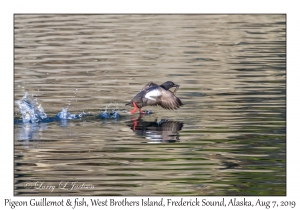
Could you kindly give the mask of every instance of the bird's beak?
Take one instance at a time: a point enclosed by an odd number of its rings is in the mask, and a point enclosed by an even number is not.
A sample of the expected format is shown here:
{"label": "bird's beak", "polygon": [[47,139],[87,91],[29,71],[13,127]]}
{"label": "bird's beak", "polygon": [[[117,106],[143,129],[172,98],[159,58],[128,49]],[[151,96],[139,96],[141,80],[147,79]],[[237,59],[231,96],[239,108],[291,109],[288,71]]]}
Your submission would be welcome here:
{"label": "bird's beak", "polygon": [[180,85],[174,84],[173,88],[174,87],[176,87],[173,93],[174,93],[175,96],[177,90],[179,89]]}

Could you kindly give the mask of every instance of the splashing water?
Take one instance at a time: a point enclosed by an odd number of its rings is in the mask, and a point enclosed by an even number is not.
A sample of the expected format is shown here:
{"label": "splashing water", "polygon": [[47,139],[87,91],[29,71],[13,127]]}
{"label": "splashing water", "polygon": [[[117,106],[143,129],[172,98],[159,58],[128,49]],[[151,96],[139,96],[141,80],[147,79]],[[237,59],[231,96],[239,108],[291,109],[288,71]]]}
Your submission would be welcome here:
{"label": "splashing water", "polygon": [[109,103],[105,108],[105,109],[99,116],[98,114],[98,118],[105,119],[119,119],[120,116],[118,112],[119,111],[118,104],[116,103],[114,103],[115,105],[115,109],[112,109],[109,113],[108,108],[113,104],[111,103]]}
{"label": "splashing water", "polygon": [[77,119],[82,117],[86,115],[86,113],[82,112],[79,114],[72,114],[68,112],[68,107],[66,108],[62,108],[62,111],[58,113],[55,117],[52,117],[48,118],[47,115],[41,105],[37,102],[37,98],[32,98],[34,97],[27,94],[29,93],[25,92],[23,97],[15,103],[18,104],[22,117],[21,121],[16,119],[14,120],[15,124],[22,123],[34,123],[47,122],[51,122],[57,120],[66,120]]}
{"label": "splashing water", "polygon": [[[82,118],[84,116],[89,116],[84,112],[79,113],[81,114],[72,114],[68,112],[68,107],[66,108],[62,108],[62,111],[60,112],[54,117],[47,118],[47,115],[41,105],[37,102],[37,98],[32,98],[34,97],[27,94],[29,93],[25,92],[23,97],[20,100],[16,101],[19,107],[22,116],[21,120],[16,119],[14,120],[15,124],[21,123],[33,123],[48,122],[52,122],[58,120],[70,120]],[[119,104],[115,102],[113,104],[112,102],[107,105],[106,106],[104,111],[96,117],[103,119],[115,119],[117,122],[121,116],[120,116],[119,112],[123,111],[125,113],[129,113],[128,111],[119,109],[120,104]],[[152,112],[148,111],[143,114],[149,114]],[[110,109],[108,108],[112,106],[114,106],[115,107]]]}
{"label": "splashing water", "polygon": [[62,108],[62,111],[60,112],[56,115],[56,119],[64,120],[67,119],[76,119],[80,118],[84,115],[86,114],[83,112],[77,115],[78,114],[72,114],[67,111],[68,110],[68,106],[67,108]]}
{"label": "splashing water", "polygon": [[23,124],[24,123],[34,123],[41,122],[48,117],[41,105],[37,102],[37,98],[34,99],[31,95],[30,97],[26,91],[24,95],[20,100],[16,101],[17,105],[18,104],[22,117]]}
{"label": "splashing water", "polygon": [[99,115],[98,116],[99,118],[104,119],[118,119],[120,116],[117,111],[107,112],[108,111],[104,111]]}

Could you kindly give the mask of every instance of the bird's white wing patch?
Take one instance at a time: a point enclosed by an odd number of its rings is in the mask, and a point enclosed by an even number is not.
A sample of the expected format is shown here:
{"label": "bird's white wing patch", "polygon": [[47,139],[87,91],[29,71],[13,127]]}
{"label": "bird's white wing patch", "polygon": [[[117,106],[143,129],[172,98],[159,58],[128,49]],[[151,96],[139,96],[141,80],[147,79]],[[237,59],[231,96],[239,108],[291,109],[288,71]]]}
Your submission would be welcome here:
{"label": "bird's white wing patch", "polygon": [[156,97],[161,96],[161,92],[159,90],[155,89],[149,92],[145,95],[145,98],[152,100],[156,100]]}

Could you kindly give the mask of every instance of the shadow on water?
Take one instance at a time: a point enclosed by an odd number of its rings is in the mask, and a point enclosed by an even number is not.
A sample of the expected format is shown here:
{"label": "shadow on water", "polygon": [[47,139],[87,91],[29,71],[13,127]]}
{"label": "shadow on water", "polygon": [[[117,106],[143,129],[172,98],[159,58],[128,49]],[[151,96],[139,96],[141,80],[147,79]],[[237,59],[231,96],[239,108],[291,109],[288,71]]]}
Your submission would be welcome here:
{"label": "shadow on water", "polygon": [[172,143],[179,142],[179,135],[178,131],[182,130],[183,124],[182,122],[174,121],[163,119],[162,119],[158,122],[157,123],[157,119],[153,121],[146,121],[142,119],[141,115],[137,120],[135,117],[131,117],[131,121],[128,121],[127,124],[133,131],[136,135],[144,137],[149,141],[146,143]]}

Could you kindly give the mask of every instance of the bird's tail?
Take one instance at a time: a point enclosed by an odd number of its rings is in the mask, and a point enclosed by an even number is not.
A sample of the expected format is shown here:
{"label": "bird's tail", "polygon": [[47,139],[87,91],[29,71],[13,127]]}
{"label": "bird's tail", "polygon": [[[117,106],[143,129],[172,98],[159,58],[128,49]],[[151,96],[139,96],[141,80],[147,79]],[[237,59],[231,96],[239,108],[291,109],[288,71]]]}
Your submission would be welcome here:
{"label": "bird's tail", "polygon": [[128,102],[130,103],[125,104],[125,106],[132,104],[132,102]]}

